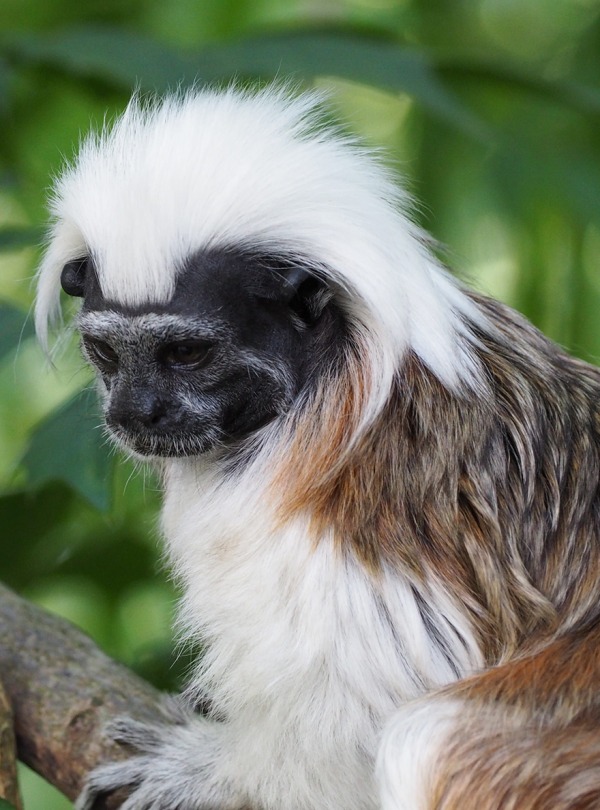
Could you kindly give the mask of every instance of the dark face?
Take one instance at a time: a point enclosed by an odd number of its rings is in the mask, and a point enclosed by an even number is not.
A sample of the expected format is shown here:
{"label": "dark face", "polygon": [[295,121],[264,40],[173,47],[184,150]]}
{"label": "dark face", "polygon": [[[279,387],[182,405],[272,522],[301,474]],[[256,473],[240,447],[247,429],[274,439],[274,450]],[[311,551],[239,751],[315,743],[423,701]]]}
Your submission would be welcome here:
{"label": "dark face", "polygon": [[88,260],[68,263],[63,271],[62,284],[68,294],[84,297],[78,324],[84,353],[97,370],[103,384],[105,420],[110,431],[119,442],[143,456],[177,457],[201,454],[218,445],[233,446],[293,407],[299,398],[335,367],[345,340],[344,318],[325,284],[303,266],[278,258],[222,251],[193,256],[179,275],[174,295],[168,303],[129,308],[103,298],[94,268]]}

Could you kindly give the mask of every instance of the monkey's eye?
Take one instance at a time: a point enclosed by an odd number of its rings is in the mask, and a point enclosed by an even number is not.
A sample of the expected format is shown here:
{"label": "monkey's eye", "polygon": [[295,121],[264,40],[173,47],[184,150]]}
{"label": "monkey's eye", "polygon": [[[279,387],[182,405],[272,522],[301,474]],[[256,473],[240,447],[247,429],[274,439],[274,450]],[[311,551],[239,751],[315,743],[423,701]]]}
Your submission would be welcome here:
{"label": "monkey's eye", "polygon": [[175,368],[195,369],[204,365],[209,358],[212,349],[212,345],[203,341],[178,341],[167,344],[160,349],[159,354],[159,360],[164,364],[170,367]]}
{"label": "monkey's eye", "polygon": [[101,340],[84,337],[83,341],[85,349],[91,360],[99,366],[103,370],[107,372],[114,372],[118,365],[118,355],[114,348],[106,342]]}

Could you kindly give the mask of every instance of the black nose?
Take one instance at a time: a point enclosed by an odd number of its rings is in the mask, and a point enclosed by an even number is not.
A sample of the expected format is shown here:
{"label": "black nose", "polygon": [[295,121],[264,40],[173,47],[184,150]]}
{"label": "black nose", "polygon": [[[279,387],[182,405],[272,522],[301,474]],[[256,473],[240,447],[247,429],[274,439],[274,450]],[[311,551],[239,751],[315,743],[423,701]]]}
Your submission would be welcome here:
{"label": "black nose", "polygon": [[142,391],[120,395],[112,400],[107,416],[109,422],[130,431],[163,429],[167,426],[172,409],[168,400],[152,391]]}

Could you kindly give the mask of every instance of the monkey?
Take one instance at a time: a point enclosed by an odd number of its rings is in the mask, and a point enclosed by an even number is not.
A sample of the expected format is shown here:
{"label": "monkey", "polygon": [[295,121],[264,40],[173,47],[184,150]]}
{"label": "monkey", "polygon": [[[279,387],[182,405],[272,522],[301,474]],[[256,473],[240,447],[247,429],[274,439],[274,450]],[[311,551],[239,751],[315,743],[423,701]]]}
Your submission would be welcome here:
{"label": "monkey", "polygon": [[[557,810],[600,807],[600,371],[560,349],[511,308],[466,287],[438,262],[429,237],[413,222],[411,199],[381,157],[325,118],[320,94],[271,85],[256,90],[199,88],[144,102],[135,96],[116,123],[85,139],[76,158],[56,180],[50,205],[53,222],[38,277],[35,326],[47,351],[63,293],[82,300],[75,320],[84,355],[95,370],[107,431],[126,452],[155,466],[164,489],[161,524],[168,560],[182,592],[177,621],[183,637],[204,645],[181,700],[166,704],[164,719],[154,724],[118,718],[106,733],[134,750],[126,761],[103,763],[90,773],[76,807],[89,810],[99,796],[127,787],[123,810]],[[200,699],[208,701],[208,713],[193,712]]]}

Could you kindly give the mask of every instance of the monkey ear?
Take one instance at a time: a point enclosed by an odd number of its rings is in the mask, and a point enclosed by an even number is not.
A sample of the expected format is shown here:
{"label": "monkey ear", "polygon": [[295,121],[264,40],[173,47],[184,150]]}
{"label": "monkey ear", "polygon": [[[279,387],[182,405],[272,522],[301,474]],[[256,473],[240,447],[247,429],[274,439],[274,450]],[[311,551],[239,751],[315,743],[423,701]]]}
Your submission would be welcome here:
{"label": "monkey ear", "polygon": [[251,292],[258,298],[287,305],[298,295],[301,286],[315,276],[304,265],[282,258],[269,256],[265,257],[259,256],[252,261],[254,272],[249,274],[249,283]]}
{"label": "monkey ear", "polygon": [[288,306],[304,324],[311,325],[317,322],[325,307],[332,297],[332,293],[323,279],[312,271],[299,264],[291,264],[286,267],[279,267],[277,271],[279,286],[279,300]]}
{"label": "monkey ear", "polygon": [[279,293],[280,300],[289,305],[300,293],[302,287],[308,282],[316,280],[314,274],[302,265],[292,264],[286,267],[277,267],[276,272],[281,282]]}
{"label": "monkey ear", "polygon": [[61,284],[62,288],[68,295],[76,297],[83,297],[84,293],[85,280],[87,273],[89,260],[87,256],[73,260],[65,264],[61,273]]}
{"label": "monkey ear", "polygon": [[283,305],[296,315],[300,320],[309,325],[317,321],[332,296],[325,281],[310,268],[298,261],[273,257],[263,258],[259,257],[257,263],[259,271],[254,278],[254,293],[258,298]]}

